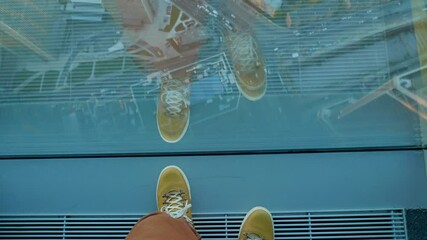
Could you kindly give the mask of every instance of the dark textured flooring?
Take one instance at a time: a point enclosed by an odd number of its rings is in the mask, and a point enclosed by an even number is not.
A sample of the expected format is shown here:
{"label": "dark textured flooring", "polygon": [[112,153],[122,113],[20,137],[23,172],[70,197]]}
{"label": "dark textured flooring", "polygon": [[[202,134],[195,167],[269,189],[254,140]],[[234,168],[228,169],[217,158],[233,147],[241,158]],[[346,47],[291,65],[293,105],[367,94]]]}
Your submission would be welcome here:
{"label": "dark textured flooring", "polygon": [[408,240],[427,240],[427,209],[407,209],[406,214]]}

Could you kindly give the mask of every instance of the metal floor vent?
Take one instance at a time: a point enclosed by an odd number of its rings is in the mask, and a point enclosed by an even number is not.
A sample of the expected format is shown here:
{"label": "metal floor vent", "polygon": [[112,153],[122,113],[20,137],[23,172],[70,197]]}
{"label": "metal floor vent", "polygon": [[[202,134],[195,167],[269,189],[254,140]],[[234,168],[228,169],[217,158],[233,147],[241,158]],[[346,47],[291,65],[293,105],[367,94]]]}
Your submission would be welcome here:
{"label": "metal floor vent", "polygon": [[[395,209],[393,210],[349,211],[319,212],[273,212],[276,239],[349,239],[353,240],[360,239],[406,239],[406,230],[403,210]],[[136,215],[64,215],[60,216],[50,215],[0,215],[0,239],[124,239],[140,216]],[[245,214],[241,213],[223,213],[219,214],[193,214],[195,226],[203,239],[237,239],[240,226]]]}

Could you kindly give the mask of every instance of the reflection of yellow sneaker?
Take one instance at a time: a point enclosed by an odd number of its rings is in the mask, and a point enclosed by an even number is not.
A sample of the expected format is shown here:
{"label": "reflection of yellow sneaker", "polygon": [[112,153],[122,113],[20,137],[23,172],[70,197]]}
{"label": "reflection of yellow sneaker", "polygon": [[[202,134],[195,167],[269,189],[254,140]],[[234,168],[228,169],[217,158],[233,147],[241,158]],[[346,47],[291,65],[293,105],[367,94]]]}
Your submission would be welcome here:
{"label": "reflection of yellow sneaker", "polygon": [[180,80],[167,80],[162,83],[160,91],[160,95],[157,108],[157,123],[159,132],[163,140],[169,143],[175,143],[181,140],[185,133],[188,127],[190,114],[189,97],[189,87]]}
{"label": "reflection of yellow sneaker", "polygon": [[269,211],[262,207],[255,207],[248,212],[244,219],[240,229],[239,236],[238,240],[244,240],[248,239],[255,240],[274,240],[274,230],[273,219]]}
{"label": "reflection of yellow sneaker", "polygon": [[191,198],[190,187],[187,179],[183,171],[179,167],[173,166],[169,166],[164,168],[159,177],[157,185],[156,198],[158,211],[164,212],[168,214],[172,217],[177,219],[183,217],[188,221],[186,222],[192,223],[191,206]]}
{"label": "reflection of yellow sneaker", "polygon": [[254,38],[248,33],[230,33],[227,38],[228,49],[236,76],[237,80],[237,85],[241,93],[249,100],[254,101],[261,99],[265,94],[267,85],[266,81],[265,64]]}

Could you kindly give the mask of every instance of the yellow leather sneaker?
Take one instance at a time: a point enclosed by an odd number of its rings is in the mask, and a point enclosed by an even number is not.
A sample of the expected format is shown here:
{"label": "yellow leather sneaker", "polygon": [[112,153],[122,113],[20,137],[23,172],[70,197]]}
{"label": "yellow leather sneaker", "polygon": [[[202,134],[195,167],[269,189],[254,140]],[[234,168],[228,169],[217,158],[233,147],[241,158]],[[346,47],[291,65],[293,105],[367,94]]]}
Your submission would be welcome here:
{"label": "yellow leather sneaker", "polygon": [[157,107],[157,124],[160,135],[164,141],[171,143],[175,143],[181,140],[187,130],[189,123],[190,112],[189,97],[189,86],[182,81],[178,80],[167,80],[162,83],[160,91],[160,95]]}
{"label": "yellow leather sneaker", "polygon": [[175,166],[169,166],[164,168],[160,174],[157,185],[156,198],[158,211],[167,213],[172,217],[176,219],[184,217],[188,222],[192,224],[191,205],[191,198],[190,187],[187,178],[184,173],[179,167]]}
{"label": "yellow leather sneaker", "polygon": [[265,95],[267,86],[265,67],[265,64],[255,40],[249,33],[242,32],[244,33],[229,33],[226,43],[227,43],[229,55],[230,55],[237,82],[237,86],[239,90],[248,100],[255,101],[260,99]]}
{"label": "yellow leather sneaker", "polygon": [[244,240],[248,239],[255,240],[274,240],[274,228],[273,219],[270,212],[266,209],[262,207],[255,207],[248,212],[244,219],[240,229],[239,236],[238,240]]}

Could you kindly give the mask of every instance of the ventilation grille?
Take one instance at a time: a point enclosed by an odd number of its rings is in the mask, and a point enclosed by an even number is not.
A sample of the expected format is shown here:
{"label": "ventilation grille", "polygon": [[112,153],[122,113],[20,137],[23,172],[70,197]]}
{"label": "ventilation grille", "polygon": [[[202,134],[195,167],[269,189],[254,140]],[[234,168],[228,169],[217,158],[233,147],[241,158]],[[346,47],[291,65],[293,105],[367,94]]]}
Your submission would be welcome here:
{"label": "ventilation grille", "polygon": [[[276,239],[349,239],[353,240],[360,239],[406,239],[406,230],[402,210],[376,210],[374,211],[327,212],[294,212],[290,213],[280,212],[273,212]],[[68,215],[64,216],[42,215],[34,216],[12,215],[0,216],[0,239],[120,239],[124,239],[138,219],[140,215]],[[241,223],[244,218],[243,214],[194,214],[194,223],[198,231],[204,239],[237,239]]]}

